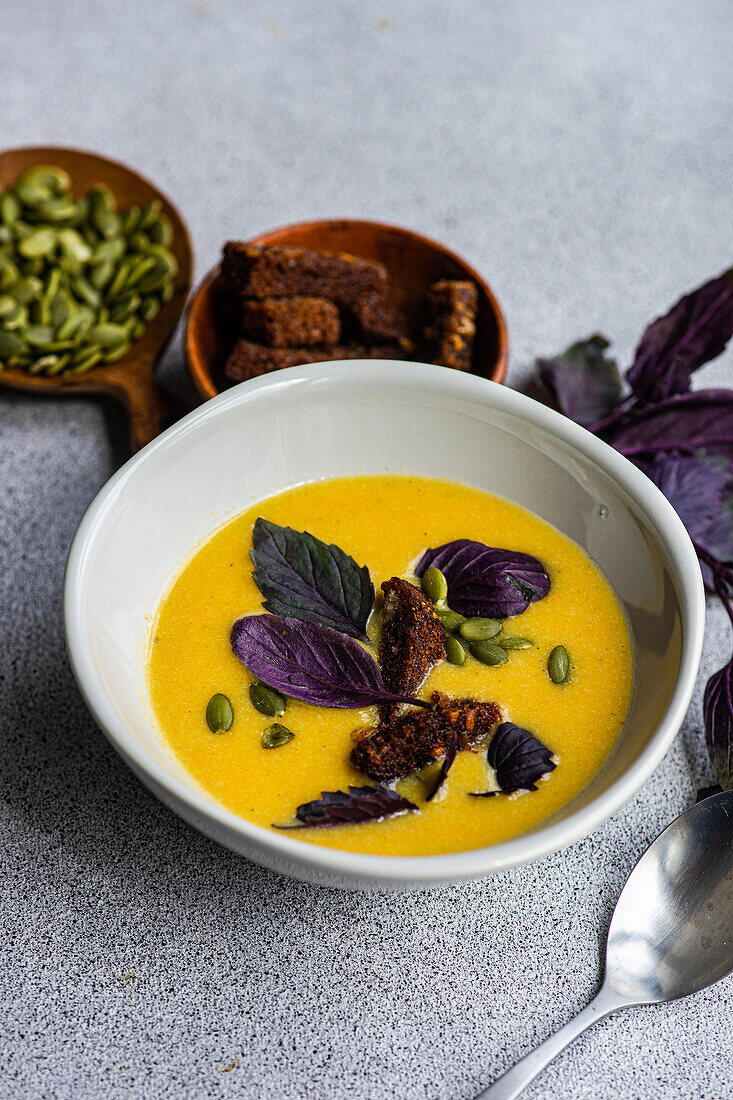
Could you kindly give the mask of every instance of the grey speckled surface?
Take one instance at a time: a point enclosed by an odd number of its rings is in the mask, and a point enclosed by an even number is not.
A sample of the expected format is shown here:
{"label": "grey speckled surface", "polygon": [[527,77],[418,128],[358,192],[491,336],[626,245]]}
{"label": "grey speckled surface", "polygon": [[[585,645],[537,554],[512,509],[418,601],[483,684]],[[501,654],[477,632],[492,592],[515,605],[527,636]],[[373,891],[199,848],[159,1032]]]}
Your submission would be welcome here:
{"label": "grey speckled surface", "polygon": [[[134,780],[93,725],[76,691],[63,652],[60,591],[65,553],[85,507],[125,454],[120,418],[93,401],[46,402],[0,394],[0,714],[3,798],[0,843],[2,991],[1,1097],[38,1097],[467,1098],[584,1005],[598,984],[600,946],[618,889],[643,848],[710,778],[701,742],[700,686],[681,734],[664,763],[625,809],[590,838],[551,858],[483,883],[417,896],[385,897],[322,891],[280,879],[221,850],[179,822]],[[529,360],[597,327],[613,334],[624,358],[645,321],[681,293],[731,262],[731,6],[729,0],[480,3],[332,0],[316,3],[144,2],[4,0],[3,144],[62,142],[94,148],[138,165],[181,204],[196,243],[200,274],[214,260],[221,240],[312,215],[356,214],[411,224],[463,251],[493,282],[508,314],[512,344],[511,381],[522,382]],[[720,1098],[732,1095],[731,982],[685,1003],[620,1013],[583,1036],[526,1093],[531,1100]],[[702,675],[721,664],[731,645],[721,616],[711,607]],[[707,371],[709,379],[731,383],[731,354]]]}

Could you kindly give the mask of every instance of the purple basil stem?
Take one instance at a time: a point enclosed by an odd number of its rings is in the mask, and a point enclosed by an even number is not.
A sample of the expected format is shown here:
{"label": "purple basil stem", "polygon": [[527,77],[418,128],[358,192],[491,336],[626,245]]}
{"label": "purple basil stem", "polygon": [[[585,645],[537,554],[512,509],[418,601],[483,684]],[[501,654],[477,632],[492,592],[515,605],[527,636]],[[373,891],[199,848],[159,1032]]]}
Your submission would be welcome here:
{"label": "purple basil stem", "polygon": [[386,817],[398,815],[418,810],[417,806],[394,791],[379,785],[375,787],[367,786],[350,786],[348,792],[339,791],[323,792],[321,798],[298,806],[295,814],[299,824],[287,825],[274,825],[280,829],[300,829],[310,827],[326,827],[382,820]]}
{"label": "purple basil stem", "polygon": [[647,327],[636,350],[634,362],[626,376],[636,399],[643,403],[658,402],[676,394],[686,393],[689,389],[691,375],[702,366],[722,353],[733,333],[733,268],[681,298],[665,316],[658,318]]}
{"label": "purple basil stem", "polygon": [[431,801],[437,794],[442,787],[455,760],[458,749],[458,737],[457,732],[454,732],[453,738],[448,747],[436,782],[433,788],[426,798],[426,802]]}
{"label": "purple basil stem", "polygon": [[420,577],[429,566],[435,566],[443,572],[448,583],[448,601],[451,609],[468,617],[482,616],[503,618],[520,614],[533,602],[544,598],[550,590],[550,580],[541,562],[526,553],[490,547],[480,542],[462,539],[429,550],[422,556],[416,571]]}
{"label": "purple basil stem", "polygon": [[357,641],[321,624],[266,614],[249,616],[239,619],[232,628],[231,641],[233,652],[257,678],[286,695],[316,705],[338,708],[359,708],[382,702],[408,702],[425,707],[431,707],[426,701],[393,694],[385,688],[379,668],[374,660]]}
{"label": "purple basil stem", "polygon": [[733,789],[733,659],[709,679],[704,695],[703,708],[707,746],[716,778],[721,787],[726,790]]}

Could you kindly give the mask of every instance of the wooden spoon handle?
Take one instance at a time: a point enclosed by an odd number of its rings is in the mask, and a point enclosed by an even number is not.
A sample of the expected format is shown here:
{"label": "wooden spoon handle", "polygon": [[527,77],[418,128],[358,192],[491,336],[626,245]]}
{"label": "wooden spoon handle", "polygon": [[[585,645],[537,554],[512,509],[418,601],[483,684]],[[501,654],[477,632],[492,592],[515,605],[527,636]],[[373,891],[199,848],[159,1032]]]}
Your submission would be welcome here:
{"label": "wooden spoon handle", "polygon": [[131,452],[135,453],[156,437],[170,421],[177,419],[187,411],[185,406],[160,386],[151,375],[139,373],[130,384],[121,384],[114,387],[113,394],[126,408],[129,419],[130,442]]}

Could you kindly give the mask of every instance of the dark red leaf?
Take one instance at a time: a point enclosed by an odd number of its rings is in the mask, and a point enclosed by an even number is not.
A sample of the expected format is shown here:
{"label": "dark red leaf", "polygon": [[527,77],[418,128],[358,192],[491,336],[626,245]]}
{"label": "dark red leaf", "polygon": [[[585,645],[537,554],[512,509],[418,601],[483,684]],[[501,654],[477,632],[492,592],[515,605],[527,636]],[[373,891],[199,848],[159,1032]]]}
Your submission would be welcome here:
{"label": "dark red leaf", "polygon": [[321,798],[298,806],[296,813],[299,824],[273,826],[280,829],[299,829],[311,827],[325,827],[374,821],[379,821],[387,817],[418,810],[417,806],[394,791],[382,786],[350,786],[348,791],[322,792]]}
{"label": "dark red leaf", "polygon": [[656,402],[688,391],[692,373],[722,353],[733,333],[733,268],[681,298],[665,316],[658,318],[647,327],[637,348],[634,363],[626,375],[636,399],[643,403]]}
{"label": "dark red leaf", "polygon": [[[535,791],[537,781],[557,767],[552,759],[553,753],[527,730],[520,727],[509,721],[499,726],[488,747],[487,756],[489,765],[495,770],[497,781],[502,792],[508,794],[521,790]],[[498,792],[477,792],[474,797],[487,797]]]}
{"label": "dark red leaf", "polygon": [[617,403],[621,395],[621,380],[616,361],[604,354],[610,342],[604,337],[597,334],[572,345],[559,355],[548,359],[536,359],[536,365],[540,380],[551,395],[558,409],[579,424],[588,427],[605,417]]}
{"label": "dark red leaf", "polygon": [[597,434],[627,457],[651,456],[664,451],[682,451],[693,452],[698,448],[704,448],[709,455],[717,454],[733,461],[733,390],[716,389],[697,391],[671,397],[653,406],[629,411],[618,420]]}
{"label": "dark red leaf", "polygon": [[379,668],[374,660],[357,641],[323,625],[275,615],[252,615],[238,620],[232,628],[231,641],[233,652],[253,674],[265,683],[287,695],[315,705],[339,708],[358,708],[381,702],[409,702],[426,707],[431,705],[419,699],[392,694],[385,688]]}
{"label": "dark red leaf", "polygon": [[437,780],[433,788],[426,798],[426,801],[431,801],[442,787],[447,777],[448,773],[454,762],[458,751],[458,733],[455,731],[452,739],[448,746]]}
{"label": "dark red leaf", "polygon": [[710,678],[707,684],[704,696],[703,707],[707,746],[717,781],[724,790],[733,790],[733,659]]}
{"label": "dark red leaf", "polygon": [[480,542],[464,539],[460,539],[426,551],[419,562],[416,572],[419,577],[431,565],[443,571],[448,583],[448,603],[452,609],[468,617],[481,616],[503,618],[520,614],[533,602],[545,597],[549,591],[550,581],[542,565],[536,558],[521,552],[490,547]]}

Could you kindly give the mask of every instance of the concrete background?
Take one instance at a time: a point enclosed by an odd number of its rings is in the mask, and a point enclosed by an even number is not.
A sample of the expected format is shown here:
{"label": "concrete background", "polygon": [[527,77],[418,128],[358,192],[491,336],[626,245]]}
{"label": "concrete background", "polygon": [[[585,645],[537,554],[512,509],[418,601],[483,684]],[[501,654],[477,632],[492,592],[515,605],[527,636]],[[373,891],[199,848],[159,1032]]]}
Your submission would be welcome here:
{"label": "concrete background", "polygon": [[[643,848],[711,779],[703,746],[700,700],[704,680],[731,652],[728,628],[712,604],[700,683],[685,725],[667,759],[631,803],[592,837],[551,858],[482,883],[405,897],[352,895],[309,888],[243,862],[181,824],[134,780],[91,722],[73,683],[61,639],[61,579],[69,540],[88,502],[125,457],[125,430],[119,414],[92,400],[50,401],[0,394],[0,710],[2,790],[0,857],[2,984],[0,1095],[10,1097],[468,1098],[586,1004],[599,982],[601,944],[617,893]],[[612,336],[624,365],[644,323],[688,289],[731,264],[731,45],[733,14],[729,0],[473,2],[337,0],[310,2],[3,0],[2,145],[67,142],[129,161],[167,190],[189,221],[201,276],[224,240],[301,218],[352,214],[408,224],[453,246],[489,276],[507,312],[512,347],[509,383],[523,385],[532,360],[598,328]],[[526,1094],[528,1098],[712,1098],[732,1096],[731,981],[684,1003],[626,1011],[595,1027],[554,1063]],[[731,383],[730,352],[706,372],[705,382]]]}

